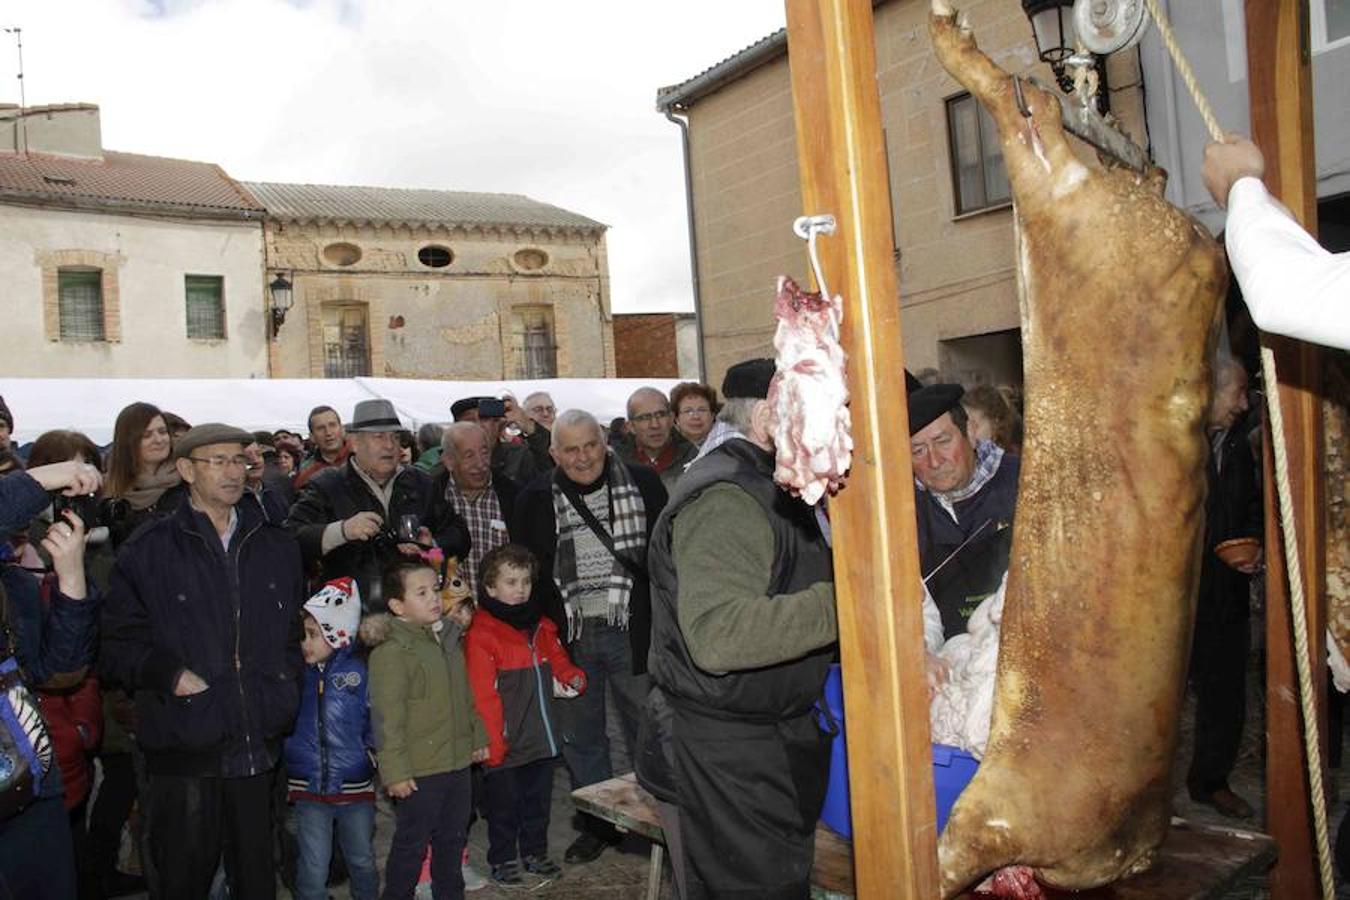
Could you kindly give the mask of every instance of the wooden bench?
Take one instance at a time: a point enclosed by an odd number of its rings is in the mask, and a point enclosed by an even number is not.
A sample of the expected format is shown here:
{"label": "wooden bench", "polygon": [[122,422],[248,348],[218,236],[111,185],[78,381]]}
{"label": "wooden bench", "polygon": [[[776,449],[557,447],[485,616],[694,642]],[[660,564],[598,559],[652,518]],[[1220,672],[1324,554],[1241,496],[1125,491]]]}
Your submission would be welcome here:
{"label": "wooden bench", "polygon": [[[1107,887],[1072,895],[1077,900],[1212,900],[1219,897],[1240,880],[1265,872],[1277,857],[1274,841],[1265,834],[1174,819],[1169,835],[1160,850],[1156,864],[1145,873]],[[652,841],[646,900],[659,899],[665,839],[654,798],[637,783],[634,775],[630,773],[573,791],[572,796],[578,809],[614,824],[620,830],[635,832]],[[838,900],[854,897],[853,867],[851,842],[818,825],[812,876],[812,895],[819,900]],[[1070,896],[1047,890],[1047,897]]]}

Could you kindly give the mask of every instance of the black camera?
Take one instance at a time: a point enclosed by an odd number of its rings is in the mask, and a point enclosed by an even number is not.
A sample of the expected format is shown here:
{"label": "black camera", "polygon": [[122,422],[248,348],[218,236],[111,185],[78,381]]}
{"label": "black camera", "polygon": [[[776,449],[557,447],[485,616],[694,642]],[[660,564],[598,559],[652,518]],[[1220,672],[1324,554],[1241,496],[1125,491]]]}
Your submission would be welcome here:
{"label": "black camera", "polygon": [[503,418],[505,415],[505,401],[500,399],[488,398],[483,398],[478,401],[477,409],[480,420],[487,418]]}
{"label": "black camera", "polygon": [[59,492],[51,492],[54,523],[62,520],[64,511],[68,509],[80,518],[88,530],[99,526],[110,527],[123,523],[131,514],[131,507],[127,500],[119,498],[101,498],[94,495],[84,495],[68,496]]}

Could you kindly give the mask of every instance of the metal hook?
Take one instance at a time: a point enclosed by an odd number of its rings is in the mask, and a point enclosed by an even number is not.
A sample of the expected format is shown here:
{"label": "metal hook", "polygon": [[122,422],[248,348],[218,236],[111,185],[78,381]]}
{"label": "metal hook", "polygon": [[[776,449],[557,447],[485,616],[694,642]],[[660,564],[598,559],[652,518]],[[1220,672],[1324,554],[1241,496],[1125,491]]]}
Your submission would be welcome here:
{"label": "metal hook", "polygon": [[1032,118],[1032,112],[1027,104],[1023,91],[1020,77],[1016,75],[1012,75],[1012,82],[1016,106],[1019,111],[1024,118]]}
{"label": "metal hook", "polygon": [[819,259],[815,240],[819,234],[833,235],[837,228],[837,222],[834,216],[830,214],[819,215],[798,217],[793,224],[794,234],[808,241],[808,254],[818,289],[831,310],[829,319],[833,336],[838,339],[839,320],[842,312],[834,302],[834,297],[829,291]]}

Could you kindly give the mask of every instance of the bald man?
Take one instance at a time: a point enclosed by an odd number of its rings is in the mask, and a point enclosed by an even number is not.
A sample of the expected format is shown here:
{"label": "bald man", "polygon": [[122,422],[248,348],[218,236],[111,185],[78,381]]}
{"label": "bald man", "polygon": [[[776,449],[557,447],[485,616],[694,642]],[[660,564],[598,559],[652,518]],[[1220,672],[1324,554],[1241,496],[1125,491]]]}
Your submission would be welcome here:
{"label": "bald man", "polygon": [[663,392],[651,387],[643,387],[634,392],[628,400],[626,430],[631,439],[620,452],[626,462],[648,468],[659,475],[668,492],[672,490],[688,464],[698,455],[698,448],[673,429],[674,419],[668,397]]}

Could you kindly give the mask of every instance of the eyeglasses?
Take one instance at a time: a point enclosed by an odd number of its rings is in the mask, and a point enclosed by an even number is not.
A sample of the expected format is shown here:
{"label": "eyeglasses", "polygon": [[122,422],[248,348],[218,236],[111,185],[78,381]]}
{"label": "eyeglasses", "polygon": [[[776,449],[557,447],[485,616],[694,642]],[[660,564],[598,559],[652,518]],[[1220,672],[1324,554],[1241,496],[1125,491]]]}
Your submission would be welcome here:
{"label": "eyeglasses", "polygon": [[220,456],[213,456],[208,458],[188,456],[190,460],[204,464],[213,470],[219,471],[228,467],[238,468],[247,471],[252,470],[255,466],[243,454],[232,457]]}
{"label": "eyeglasses", "polygon": [[671,412],[668,410],[659,411],[633,416],[629,419],[632,423],[645,424],[655,421],[663,421],[671,417]]}
{"label": "eyeglasses", "polygon": [[686,407],[682,409],[679,414],[684,416],[701,415],[707,415],[711,413],[711,409],[706,406],[702,406],[698,407]]}

